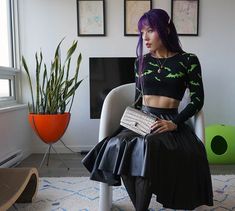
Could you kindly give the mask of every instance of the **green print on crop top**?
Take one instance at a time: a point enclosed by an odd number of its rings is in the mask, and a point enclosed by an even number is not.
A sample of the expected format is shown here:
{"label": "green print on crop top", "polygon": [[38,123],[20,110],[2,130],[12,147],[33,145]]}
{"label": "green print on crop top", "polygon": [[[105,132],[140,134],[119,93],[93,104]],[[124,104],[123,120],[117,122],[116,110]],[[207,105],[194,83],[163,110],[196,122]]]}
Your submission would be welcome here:
{"label": "green print on crop top", "polygon": [[[141,92],[141,88],[140,84],[143,84],[143,91],[144,95],[153,95],[166,96],[178,100],[182,100],[184,93],[186,88],[189,88],[191,101],[177,116],[173,121],[174,123],[178,124],[185,121],[196,113],[202,108],[204,101],[204,95],[202,79],[201,72],[201,67],[198,59],[196,55],[189,53],[180,53],[165,60],[165,58],[161,59],[154,58],[149,54],[144,55],[144,69],[140,75],[138,72],[138,67],[137,62],[135,63],[136,93],[136,100]],[[160,62],[162,65],[163,61],[164,63],[163,67],[160,72],[158,71]],[[143,99],[140,99],[137,105],[140,106]]]}

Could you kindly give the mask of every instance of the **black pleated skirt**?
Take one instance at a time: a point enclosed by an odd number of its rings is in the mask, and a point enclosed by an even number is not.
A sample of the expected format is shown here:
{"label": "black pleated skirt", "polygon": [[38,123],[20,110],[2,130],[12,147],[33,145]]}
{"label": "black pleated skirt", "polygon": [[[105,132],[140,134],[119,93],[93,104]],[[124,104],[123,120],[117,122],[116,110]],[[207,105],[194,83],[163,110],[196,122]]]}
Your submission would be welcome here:
{"label": "black pleated skirt", "polygon": [[[91,174],[90,179],[106,183],[114,186],[121,185],[120,175],[125,175],[140,176],[150,180],[152,185],[152,191],[156,196],[157,201],[161,203],[165,208],[180,209],[193,209],[201,205],[213,206],[213,195],[210,171],[204,145],[195,134],[192,128],[185,123],[178,125],[177,131],[166,132],[158,134],[154,132],[143,137],[132,131],[120,126],[115,133],[98,143],[85,157],[82,162]],[[143,106],[141,110],[146,110],[162,119],[171,120],[178,113],[176,109],[162,109]]]}

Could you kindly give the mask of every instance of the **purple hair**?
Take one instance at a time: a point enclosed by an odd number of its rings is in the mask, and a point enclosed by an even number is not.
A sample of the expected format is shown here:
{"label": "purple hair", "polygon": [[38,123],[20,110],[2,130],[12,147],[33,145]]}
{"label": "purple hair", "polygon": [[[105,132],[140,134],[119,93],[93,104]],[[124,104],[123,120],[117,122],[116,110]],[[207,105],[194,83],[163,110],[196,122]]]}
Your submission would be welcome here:
{"label": "purple hair", "polygon": [[161,40],[163,44],[167,49],[168,51],[181,53],[182,52],[183,52],[177,33],[176,29],[173,22],[172,21],[166,11],[165,11],[161,9],[151,9],[142,16],[139,20],[138,24],[139,38],[136,50],[137,57],[139,61],[138,63],[139,65],[139,73],[141,73],[143,69],[143,41],[141,31],[144,26],[150,26],[152,29],[157,31]]}

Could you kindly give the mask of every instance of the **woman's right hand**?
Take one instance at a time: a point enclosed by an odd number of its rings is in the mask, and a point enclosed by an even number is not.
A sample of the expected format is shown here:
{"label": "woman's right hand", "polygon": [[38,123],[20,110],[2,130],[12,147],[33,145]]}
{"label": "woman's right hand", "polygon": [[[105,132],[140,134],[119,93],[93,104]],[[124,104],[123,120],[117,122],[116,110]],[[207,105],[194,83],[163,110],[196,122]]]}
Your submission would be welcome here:
{"label": "woman's right hand", "polygon": [[170,120],[166,120],[158,118],[151,127],[151,131],[154,133],[161,133],[169,131],[173,131],[177,129],[177,125],[172,121]]}

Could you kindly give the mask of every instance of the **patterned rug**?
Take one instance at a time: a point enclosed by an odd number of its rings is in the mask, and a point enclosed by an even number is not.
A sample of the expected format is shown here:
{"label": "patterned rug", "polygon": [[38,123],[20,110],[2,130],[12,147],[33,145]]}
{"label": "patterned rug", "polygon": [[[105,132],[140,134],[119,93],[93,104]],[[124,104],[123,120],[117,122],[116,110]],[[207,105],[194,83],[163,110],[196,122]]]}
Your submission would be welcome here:
{"label": "patterned rug", "polygon": [[[10,208],[10,211],[16,210],[25,211],[98,211],[99,189],[99,183],[92,181],[90,181],[88,177],[71,177],[49,178],[43,177],[45,178],[40,178],[40,182],[39,189],[36,200],[30,204],[16,204],[15,209],[14,207]],[[216,210],[220,211],[227,210],[235,210],[235,175],[215,175],[217,176],[212,176],[212,180],[214,193],[214,207],[204,207],[200,210]],[[113,187],[113,204],[112,211],[133,211],[134,209],[130,201],[124,186],[118,187]],[[150,211],[165,210],[170,210],[162,208],[161,204],[157,203],[153,195],[150,206]]]}

